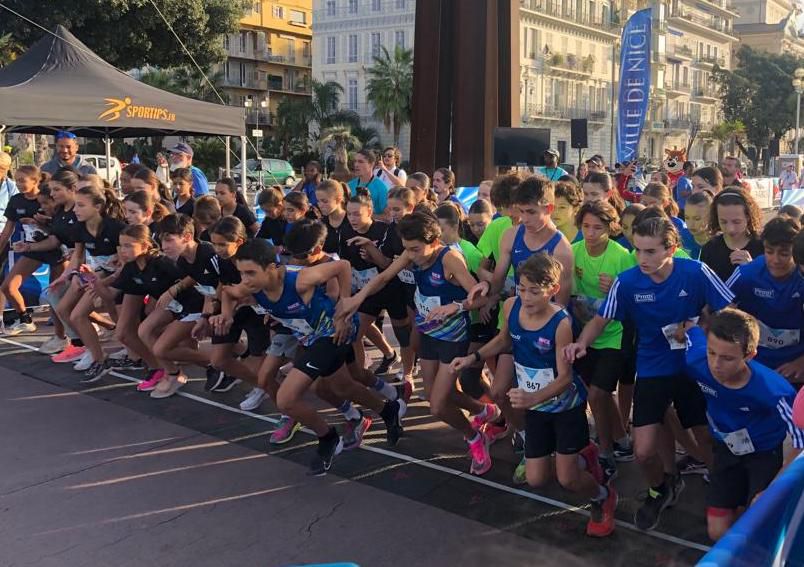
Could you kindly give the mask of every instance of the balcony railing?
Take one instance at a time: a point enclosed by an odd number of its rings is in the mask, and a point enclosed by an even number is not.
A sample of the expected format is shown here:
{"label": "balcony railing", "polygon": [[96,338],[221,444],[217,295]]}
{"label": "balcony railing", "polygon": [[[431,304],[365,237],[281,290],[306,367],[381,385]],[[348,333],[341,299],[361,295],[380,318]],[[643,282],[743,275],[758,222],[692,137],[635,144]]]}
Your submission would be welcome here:
{"label": "balcony railing", "polygon": [[692,96],[702,98],[717,98],[718,96],[717,92],[714,89],[701,87],[697,87],[692,90]]}
{"label": "balcony railing", "polygon": [[223,87],[243,88],[257,90],[267,90],[267,81],[264,79],[256,79],[251,77],[247,77],[241,80],[239,77],[228,77],[223,80]]}
{"label": "balcony railing", "polygon": [[691,59],[694,55],[692,50],[689,46],[685,45],[672,45],[672,54],[678,57],[685,57],[683,58]]}
{"label": "balcony railing", "polygon": [[593,56],[589,55],[585,57],[572,54],[554,53],[542,57],[545,64],[557,69],[562,70],[585,74],[592,74],[595,67],[595,60]]}
{"label": "balcony railing", "polygon": [[526,116],[533,116],[564,120],[585,118],[592,122],[605,122],[609,113],[605,110],[591,110],[583,108],[548,105],[528,104],[526,111]]}
{"label": "balcony railing", "polygon": [[253,109],[246,112],[246,122],[249,124],[253,124],[268,125],[272,123],[272,118],[270,113],[266,111],[258,111]]}
{"label": "balcony railing", "polygon": [[695,60],[696,64],[711,65],[717,65],[720,67],[725,67],[725,58],[708,55],[700,55]]}
{"label": "balcony railing", "polygon": [[317,23],[335,19],[374,16],[382,16],[392,13],[414,13],[416,0],[381,0],[380,4],[375,4],[372,0],[368,0],[364,2],[362,1],[351,6],[338,2],[342,6],[327,7],[326,2],[322,2],[325,7],[313,11],[313,22]]}
{"label": "balcony railing", "polygon": [[522,8],[532,11],[563,19],[571,23],[600,28],[606,31],[619,27],[619,24],[614,21],[604,21],[603,18],[597,15],[593,15],[585,11],[578,13],[575,8],[575,4],[563,7],[548,0],[520,0],[520,4]]}
{"label": "balcony railing", "polygon": [[665,119],[666,127],[672,130],[686,130],[690,128],[692,123],[690,119],[686,118],[674,118],[666,120]]}
{"label": "balcony railing", "polygon": [[733,31],[730,22],[719,17],[710,15],[707,16],[699,14],[683,8],[677,8],[670,11],[669,17],[694,23],[700,26],[728,35],[733,36]]}
{"label": "balcony railing", "polygon": [[665,87],[666,90],[671,91],[687,93],[691,93],[691,87],[690,83],[686,83],[679,81],[674,81],[674,82],[666,84]]}

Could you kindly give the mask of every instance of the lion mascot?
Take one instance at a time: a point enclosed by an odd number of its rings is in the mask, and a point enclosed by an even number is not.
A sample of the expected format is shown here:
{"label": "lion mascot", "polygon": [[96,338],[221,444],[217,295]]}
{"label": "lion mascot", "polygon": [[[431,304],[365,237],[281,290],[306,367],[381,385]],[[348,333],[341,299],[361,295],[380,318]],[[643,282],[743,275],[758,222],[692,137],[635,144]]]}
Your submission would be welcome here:
{"label": "lion mascot", "polygon": [[687,158],[685,149],[679,149],[675,145],[673,149],[666,149],[664,150],[667,156],[663,162],[663,166],[668,175],[670,180],[669,184],[671,189],[675,188],[677,181],[683,174],[683,165]]}

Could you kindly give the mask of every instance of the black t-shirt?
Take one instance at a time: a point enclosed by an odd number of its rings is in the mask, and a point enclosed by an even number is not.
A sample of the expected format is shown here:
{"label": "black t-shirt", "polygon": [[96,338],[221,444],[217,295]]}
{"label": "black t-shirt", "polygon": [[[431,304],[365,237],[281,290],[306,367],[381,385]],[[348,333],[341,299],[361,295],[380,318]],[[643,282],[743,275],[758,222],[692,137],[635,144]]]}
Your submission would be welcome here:
{"label": "black t-shirt", "polygon": [[[33,218],[35,214],[40,213],[40,206],[37,198],[27,199],[23,194],[19,193],[10,198],[3,215],[9,220],[17,223],[24,218]],[[25,242],[37,242],[43,240],[47,235],[47,231],[42,227],[37,224],[20,224],[22,232],[21,239]]]}
{"label": "black t-shirt", "polygon": [[250,229],[257,221],[255,215],[245,206],[238,203],[235,208],[231,216],[234,216],[240,220],[244,224],[247,234],[251,237],[255,236]]}
{"label": "black t-shirt", "polygon": [[160,203],[168,209],[169,214],[174,214],[178,211],[176,211],[176,207],[173,201],[167,199],[161,198],[160,199]]}
{"label": "black t-shirt", "polygon": [[341,243],[339,254],[341,258],[349,261],[354,269],[360,271],[366,270],[376,266],[376,265],[360,256],[360,246],[352,245],[348,245],[347,241],[356,236],[361,236],[367,238],[375,243],[378,248],[382,247],[389,234],[392,230],[391,225],[380,221],[374,221],[366,232],[362,234],[355,231],[349,223],[345,221],[341,226],[342,230]]}
{"label": "black t-shirt", "polygon": [[74,213],[74,209],[66,210],[60,205],[54,213],[50,226],[50,232],[58,239],[60,243],[68,248],[73,248],[75,243],[75,232],[78,225],[78,221]]}
{"label": "black t-shirt", "polygon": [[328,231],[323,248],[324,252],[331,254],[335,253],[340,254],[340,250],[343,240],[343,234],[347,227],[351,228],[345,216],[339,226],[335,227],[330,223],[329,218],[325,216],[321,220]]}
{"label": "black t-shirt", "polygon": [[210,258],[207,264],[207,268],[215,272],[218,276],[220,283],[224,285],[234,285],[240,283],[240,274],[233,260],[231,259],[224,259],[216,254]]}
{"label": "black t-shirt", "polygon": [[197,240],[201,242],[206,242],[210,243],[211,241],[211,237],[208,229],[205,229],[198,235]]}
{"label": "black t-shirt", "polygon": [[[711,268],[720,278],[724,282],[730,277],[736,268],[736,265],[731,263],[730,256],[732,251],[726,244],[723,235],[718,235],[712,239],[703,246],[701,251],[700,260]],[[753,259],[764,254],[764,247],[760,239],[752,239],[748,243],[742,250],[748,251]]]}
{"label": "black t-shirt", "polygon": [[256,238],[271,240],[275,246],[279,246],[283,245],[284,237],[286,230],[287,223],[284,218],[280,217],[276,218],[276,219],[266,216],[256,236]]}
{"label": "black t-shirt", "polygon": [[219,280],[219,276],[218,272],[212,265],[213,258],[217,258],[214,248],[209,242],[199,242],[196,252],[195,258],[192,263],[182,257],[178,259],[177,264],[181,272],[183,277],[189,276],[198,284],[205,286],[217,287]]}
{"label": "black t-shirt", "polygon": [[145,263],[145,267],[141,269],[136,261],[126,263],[116,281],[114,287],[129,295],[144,296],[148,295],[154,298],[158,298],[169,288],[177,282],[182,279],[182,274],[175,262],[166,256],[160,254],[153,256],[148,256]]}
{"label": "black t-shirt", "polygon": [[[111,269],[106,258],[116,255],[119,242],[120,233],[126,225],[123,222],[116,219],[106,217],[102,219],[96,235],[92,235],[86,227],[85,222],[78,222],[75,229],[75,242],[84,244],[88,263],[95,269],[102,267],[105,269]],[[90,260],[91,256],[98,260]]]}
{"label": "black t-shirt", "polygon": [[184,214],[188,216],[192,217],[194,212],[194,205],[195,201],[192,197],[183,204],[179,205],[178,198],[175,202],[175,210],[177,214]]}

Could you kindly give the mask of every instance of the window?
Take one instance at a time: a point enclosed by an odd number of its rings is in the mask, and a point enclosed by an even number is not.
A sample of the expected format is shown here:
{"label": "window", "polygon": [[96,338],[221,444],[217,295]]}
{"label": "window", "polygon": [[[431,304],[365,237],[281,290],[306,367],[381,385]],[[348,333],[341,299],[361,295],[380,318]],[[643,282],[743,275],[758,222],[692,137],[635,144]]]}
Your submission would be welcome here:
{"label": "window", "polygon": [[279,19],[284,19],[284,9],[282,6],[278,6],[274,5],[272,9],[272,14],[274,18]]}
{"label": "window", "polygon": [[395,46],[400,48],[403,49],[405,48],[405,34],[404,30],[397,30],[395,33]]}
{"label": "window", "polygon": [[303,57],[305,58],[309,58],[310,56],[310,42],[304,40],[303,45]]}
{"label": "window", "polygon": [[247,74],[246,67],[244,63],[240,63],[239,66],[239,83],[241,86],[245,86],[246,82]]}
{"label": "window", "polygon": [[348,62],[353,63],[357,62],[358,58],[358,39],[357,35],[353,34],[348,36]]}
{"label": "window", "polygon": [[402,10],[406,9],[406,0],[396,0],[395,5],[396,5],[396,9],[401,10]]}
{"label": "window", "polygon": [[326,45],[326,64],[334,64],[336,61],[336,37],[328,37]]}
{"label": "window", "polygon": [[246,32],[241,32],[240,34],[239,41],[240,39],[239,45],[240,51],[241,53],[245,53],[247,51],[246,46],[247,40],[247,36]]}
{"label": "window", "polygon": [[336,5],[335,0],[327,0],[326,3],[326,12],[327,16],[335,16],[336,14]]}
{"label": "window", "polygon": [[228,34],[223,35],[223,45],[224,49],[228,51],[230,47],[230,39]]}
{"label": "window", "polygon": [[378,32],[372,32],[370,37],[371,41],[371,53],[372,57],[379,57],[381,52],[381,34]]}
{"label": "window", "polygon": [[373,11],[380,11],[381,9],[381,0],[372,0],[371,4],[372,10]]}
{"label": "window", "polygon": [[306,16],[305,12],[297,10],[289,10],[289,21],[293,24],[306,25]]}
{"label": "window", "polygon": [[227,82],[230,78],[230,64],[228,60],[227,60],[224,65],[224,75]]}
{"label": "window", "polygon": [[348,0],[348,12],[351,14],[356,14],[358,10],[358,4],[357,0]]}
{"label": "window", "polygon": [[252,9],[252,13],[259,14],[261,13],[261,2],[256,0],[253,4]]}
{"label": "window", "polygon": [[349,110],[357,111],[358,105],[358,82],[356,78],[348,78],[347,97],[347,102]]}

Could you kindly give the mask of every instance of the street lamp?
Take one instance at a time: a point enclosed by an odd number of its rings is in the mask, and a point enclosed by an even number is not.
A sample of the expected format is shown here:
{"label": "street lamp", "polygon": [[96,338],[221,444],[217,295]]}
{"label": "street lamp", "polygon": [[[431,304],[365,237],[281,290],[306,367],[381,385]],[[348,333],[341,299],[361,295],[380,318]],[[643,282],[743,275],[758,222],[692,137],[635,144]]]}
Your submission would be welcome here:
{"label": "street lamp", "polygon": [[797,156],[799,153],[800,123],[800,118],[801,96],[804,91],[804,68],[797,68],[794,73],[794,77],[792,84],[797,95],[796,122],[796,126],[794,148],[794,152]]}
{"label": "street lamp", "polygon": [[529,101],[528,97],[530,81],[530,74],[528,68],[524,67],[522,71],[522,75],[521,77],[523,85],[524,90],[523,94],[524,106],[522,113],[523,122],[528,123],[530,115],[528,105],[529,107]]}

